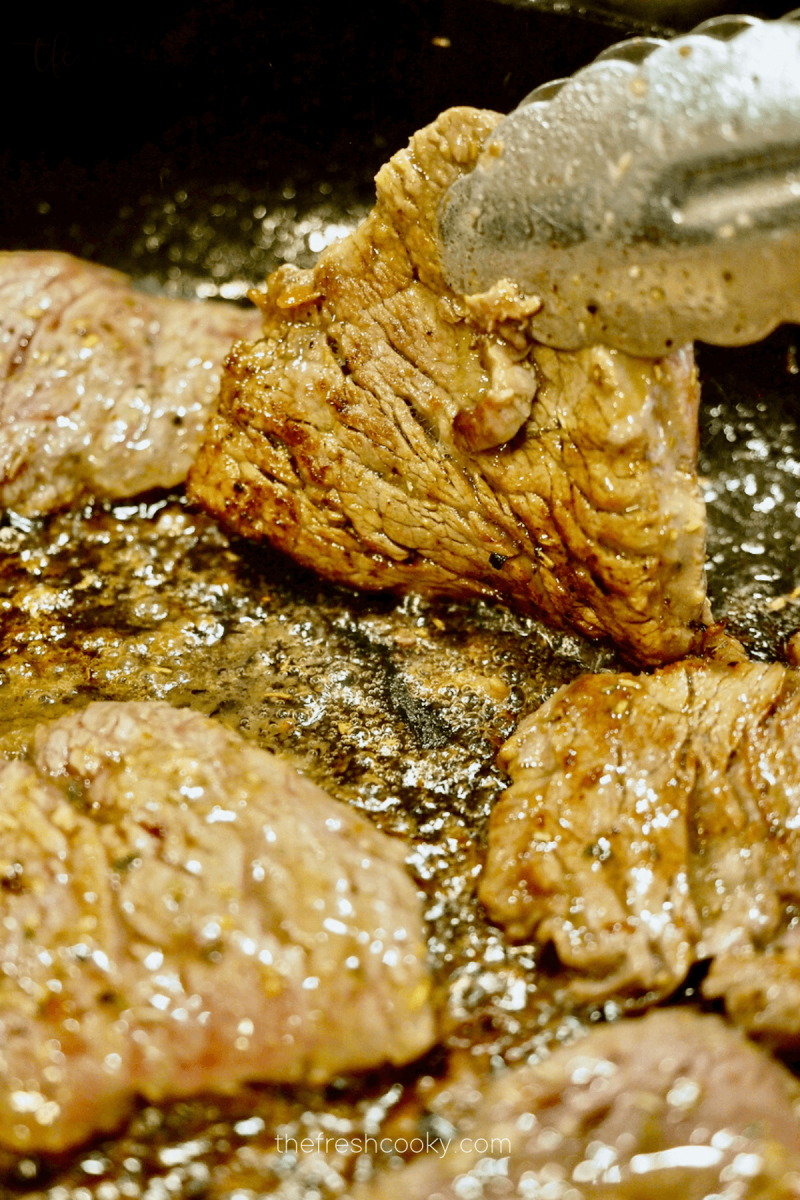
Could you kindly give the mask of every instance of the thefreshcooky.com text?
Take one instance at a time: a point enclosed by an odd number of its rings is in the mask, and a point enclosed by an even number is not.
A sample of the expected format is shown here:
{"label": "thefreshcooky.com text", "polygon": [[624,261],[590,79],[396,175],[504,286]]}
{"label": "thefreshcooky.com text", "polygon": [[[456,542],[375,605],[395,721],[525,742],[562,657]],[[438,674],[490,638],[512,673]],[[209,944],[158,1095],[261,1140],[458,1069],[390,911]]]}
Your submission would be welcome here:
{"label": "thefreshcooky.com text", "polygon": [[476,1152],[500,1158],[511,1153],[510,1139],[506,1138],[462,1138],[453,1145],[455,1139],[427,1136],[408,1139],[398,1138],[377,1138],[366,1135],[349,1138],[341,1137],[326,1137],[323,1133],[300,1139],[280,1135],[276,1139],[276,1148],[279,1153],[309,1154],[313,1153],[364,1154],[393,1154],[404,1155],[409,1152],[415,1154],[432,1153],[443,1159],[450,1149],[466,1153]]}

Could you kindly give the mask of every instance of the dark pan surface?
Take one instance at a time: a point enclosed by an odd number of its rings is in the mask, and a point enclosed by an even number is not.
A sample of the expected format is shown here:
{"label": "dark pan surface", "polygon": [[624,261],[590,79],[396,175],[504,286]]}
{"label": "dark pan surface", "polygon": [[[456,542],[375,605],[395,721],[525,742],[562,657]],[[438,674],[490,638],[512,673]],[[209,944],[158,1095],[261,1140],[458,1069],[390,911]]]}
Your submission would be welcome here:
{"label": "dark pan surface", "polygon": [[[449,1079],[537,1055],[603,1014],[563,1012],[550,962],[510,946],[488,925],[473,895],[487,814],[503,781],[493,757],[522,714],[581,671],[621,666],[611,649],[566,637],[488,605],[432,604],[333,589],[269,550],[230,540],[177,494],[28,522],[10,515],[0,527],[0,744],[6,753],[19,752],[35,722],[92,699],[163,698],[211,713],[262,745],[288,755],[338,798],[363,809],[384,829],[410,840],[409,866],[423,891],[446,1029],[445,1044],[416,1069],[341,1082],[324,1094],[255,1089],[234,1099],[143,1110],[123,1134],[59,1164],[8,1162],[0,1192],[59,1200],[276,1195],[306,1200],[333,1197],[386,1158],[329,1152],[300,1159],[281,1151],[274,1137],[403,1136],[444,1127],[458,1108]],[[5,82],[28,115],[13,124],[6,155],[4,246],[61,248],[129,271],[142,287],[176,295],[239,298],[283,260],[308,266],[323,244],[354,226],[370,205],[374,170],[418,128],[451,102],[510,108],[537,83],[572,71],[621,35],[621,22],[468,0],[462,4],[394,3],[350,28],[331,6],[305,4],[240,12],[231,5],[185,7],[177,16],[145,4],[118,30],[101,30],[82,17],[21,16]],[[761,346],[738,351],[699,350],[704,392],[700,456],[710,514],[709,583],[712,604],[756,658],[778,659],[800,620],[800,600],[792,599],[800,545],[799,331],[783,329]],[[112,133],[96,115],[112,112]]]}

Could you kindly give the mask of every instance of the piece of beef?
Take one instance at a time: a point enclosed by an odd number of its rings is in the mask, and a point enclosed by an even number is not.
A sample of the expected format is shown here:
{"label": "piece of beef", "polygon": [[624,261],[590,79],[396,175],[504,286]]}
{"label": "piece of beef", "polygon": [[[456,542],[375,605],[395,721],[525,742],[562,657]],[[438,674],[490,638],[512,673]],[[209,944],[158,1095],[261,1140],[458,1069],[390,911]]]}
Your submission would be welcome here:
{"label": "piece of beef", "polygon": [[387,1175],[357,1195],[372,1200],[476,1200],[514,1196],[527,1200],[586,1200],[590,1197],[624,1200],[701,1200],[714,1196],[740,1200],[793,1200],[800,1195],[800,1126],[795,1105],[798,1084],[785,1070],[716,1017],[673,1008],[600,1028],[539,1064],[515,1068],[491,1083],[466,1124],[457,1130],[445,1152],[426,1153],[405,1169]]}
{"label": "piece of beef", "polygon": [[235,348],[223,372],[220,405],[190,476],[190,493],[229,526],[251,538],[265,538],[333,580],[366,588],[412,589],[431,594],[494,597],[592,637],[608,635],[639,661],[654,663],[679,658],[693,647],[704,604],[704,507],[695,475],[698,387],[690,346],[660,361],[635,359],[601,347],[565,354],[534,343],[528,323],[539,302],[503,282],[483,297],[453,294],[442,279],[435,239],[435,214],[445,189],[473,164],[498,114],[462,108],[445,112],[384,166],[377,177],[377,205],[356,233],[325,251],[314,270],[279,268],[257,300],[265,314],[262,340]]}
{"label": "piece of beef", "polygon": [[123,274],[56,252],[0,252],[0,505],[32,516],[94,496],[116,498],[182,483],[200,442],[210,406],[216,397],[222,361],[236,337],[256,337],[260,322],[256,311],[247,312],[229,304],[169,300],[137,293]]}
{"label": "piece of beef", "polygon": [[411,1060],[429,1048],[435,1038],[421,917],[414,886],[404,869],[402,848],[279,760],[204,716],[161,703],[99,703],[37,730],[33,760],[0,763],[0,913],[0,1146],[21,1151],[59,1151],[117,1125],[139,1095],[152,1102],[204,1092],[232,1092],[245,1080],[323,1083],[339,1073]]}
{"label": "piece of beef", "polygon": [[676,989],[695,960],[714,959],[706,994],[725,997],[733,1016],[755,1032],[787,1045],[800,1043],[800,973],[797,962],[800,902],[800,673],[780,666],[749,663],[720,664],[688,660],[646,676],[588,675],[561,689],[521,725],[500,753],[513,782],[491,814],[488,858],[479,893],[491,916],[516,940],[552,942],[566,971],[572,995],[586,1001],[617,995],[650,1002]]}

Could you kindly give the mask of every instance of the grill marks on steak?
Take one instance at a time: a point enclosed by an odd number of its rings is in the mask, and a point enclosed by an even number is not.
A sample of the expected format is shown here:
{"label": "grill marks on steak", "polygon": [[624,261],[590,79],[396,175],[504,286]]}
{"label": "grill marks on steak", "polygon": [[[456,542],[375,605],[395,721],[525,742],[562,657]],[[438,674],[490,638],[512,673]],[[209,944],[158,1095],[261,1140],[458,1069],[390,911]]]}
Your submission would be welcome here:
{"label": "grill marks on steak", "polygon": [[217,394],[222,361],[234,338],[257,336],[259,316],[231,305],[170,300],[137,293],[123,274],[55,252],[0,252],[0,504],[32,516],[91,497],[116,498],[182,483],[201,440],[209,409]]}
{"label": "grill marks on steak", "polygon": [[800,675],[781,666],[739,662],[726,665],[688,660],[647,676],[589,675],[562,689],[522,723],[500,754],[513,782],[491,814],[488,860],[479,893],[490,914],[514,939],[552,942],[567,972],[570,992],[580,1000],[600,1000],[613,994],[655,1000],[679,987],[693,961],[713,959],[704,993],[724,998],[732,1015],[752,1033],[784,1045],[800,1044]]}
{"label": "grill marks on steak", "polygon": [[0,1145],[20,1151],[58,1152],[117,1125],[139,1095],[152,1102],[204,1092],[232,1092],[245,1081],[324,1083],[340,1072],[411,1061],[435,1040],[422,925],[415,888],[403,869],[401,848],[282,762],[199,714],[160,703],[98,703],[37,730],[33,761],[0,763],[0,907],[3,914],[0,987]]}
{"label": "grill marks on steak", "polygon": [[284,265],[256,298],[264,313],[263,339],[234,348],[223,373],[220,404],[190,475],[190,493],[228,525],[248,537],[267,539],[333,580],[367,588],[410,588],[433,594],[495,597],[593,637],[609,635],[641,662],[655,663],[679,657],[692,649],[703,613],[704,508],[695,476],[698,388],[689,346],[660,361],[636,359],[599,347],[567,354],[536,345],[527,328],[538,301],[504,282],[482,297],[453,294],[441,276],[435,241],[435,212],[448,185],[472,167],[497,114],[453,108],[420,133],[377,176],[377,206],[356,233],[326,251],[311,272]]}
{"label": "grill marks on steak", "polygon": [[800,1185],[800,1128],[794,1103],[798,1086],[789,1073],[716,1017],[672,1009],[602,1027],[536,1065],[514,1068],[490,1083],[468,1121],[457,1130],[446,1153],[425,1153],[408,1167],[355,1194],[358,1199],[450,1200],[502,1196],[580,1200],[590,1196],[625,1200],[703,1200],[711,1196],[788,1200],[797,1196]]}

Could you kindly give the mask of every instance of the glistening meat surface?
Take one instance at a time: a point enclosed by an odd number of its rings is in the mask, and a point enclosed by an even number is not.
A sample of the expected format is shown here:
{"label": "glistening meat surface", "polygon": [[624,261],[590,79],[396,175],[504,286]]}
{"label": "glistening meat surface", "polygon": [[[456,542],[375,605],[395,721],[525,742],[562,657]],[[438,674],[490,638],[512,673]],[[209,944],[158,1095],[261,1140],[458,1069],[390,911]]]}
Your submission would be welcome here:
{"label": "glistening meat surface", "polygon": [[752,1200],[789,1200],[800,1194],[800,1127],[794,1106],[798,1085],[786,1071],[717,1018],[674,1009],[603,1027],[537,1065],[514,1068],[489,1084],[468,1121],[456,1131],[446,1154],[428,1154],[373,1187],[356,1193],[358,1200],[475,1200],[511,1196],[527,1200],[704,1200],[713,1196]]}
{"label": "glistening meat surface", "polygon": [[457,296],[443,281],[435,242],[435,214],[447,186],[473,166],[497,114],[453,108],[420,133],[378,173],[376,208],[358,231],[322,255],[314,271],[282,266],[259,299],[265,317],[262,340],[237,346],[224,367],[219,408],[190,476],[191,494],[228,525],[248,537],[265,538],[334,580],[368,588],[412,589],[429,594],[494,597],[594,638],[609,634],[630,655],[647,664],[676,659],[694,647],[703,614],[705,513],[695,474],[698,388],[691,347],[658,361],[635,359],[601,347],[566,354],[536,345],[527,324],[539,301],[502,282],[484,296]]}
{"label": "glistening meat surface", "polygon": [[93,703],[85,711],[38,728],[32,761],[0,763],[0,912],[2,916],[0,995],[0,1146],[17,1151],[60,1151],[116,1126],[140,1096],[152,1102],[206,1092],[233,1092],[245,1081],[325,1083],[338,1073],[413,1060],[435,1040],[422,928],[415,888],[403,869],[401,848],[284,763],[201,715],[160,703]]}
{"label": "glistening meat surface", "polygon": [[590,674],[563,688],[522,723],[500,754],[513,782],[491,813],[488,860],[479,893],[491,916],[517,941],[552,942],[564,967],[569,992],[579,1000],[601,1001],[610,995],[649,1003],[679,987],[695,960],[714,960],[703,991],[724,998],[732,1015],[752,1033],[784,1046],[800,1044],[800,835],[800,673],[780,666],[741,662],[727,665],[689,660],[647,676]]}
{"label": "glistening meat surface", "polygon": [[133,289],[123,274],[57,252],[0,252],[0,508],[10,507],[31,516],[93,497],[116,498],[182,483],[201,439],[208,412],[217,394],[222,361],[235,338],[256,336],[259,316],[227,304],[180,301],[148,296]]}

